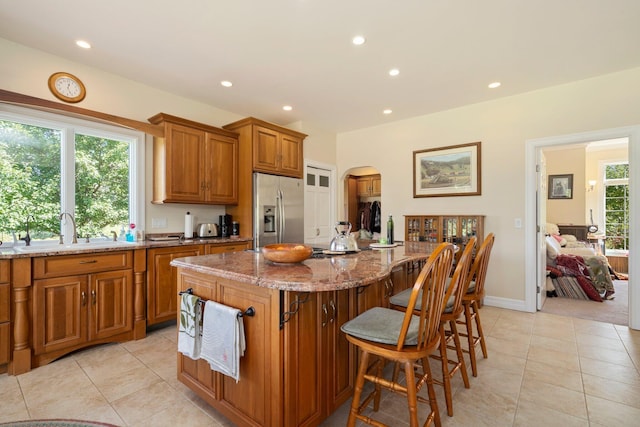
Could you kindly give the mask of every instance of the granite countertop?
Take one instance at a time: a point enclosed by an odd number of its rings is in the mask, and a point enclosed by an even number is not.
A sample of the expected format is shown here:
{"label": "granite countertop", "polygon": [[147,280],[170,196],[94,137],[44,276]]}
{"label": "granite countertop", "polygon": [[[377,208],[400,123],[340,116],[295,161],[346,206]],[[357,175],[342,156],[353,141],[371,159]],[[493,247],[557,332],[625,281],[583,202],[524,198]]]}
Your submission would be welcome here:
{"label": "granite countertop", "polygon": [[388,276],[394,266],[410,261],[424,259],[437,247],[438,243],[416,242],[406,242],[405,244],[391,248],[379,249],[364,248],[359,252],[351,254],[324,256],[320,258],[312,257],[300,263],[284,264],[273,263],[265,259],[260,252],[249,251],[179,258],[172,261],[172,266],[241,282],[252,285],[289,291],[306,292],[332,291],[368,285]]}
{"label": "granite countertop", "polygon": [[146,240],[142,242],[128,242],[120,241],[116,242],[106,241],[87,243],[80,239],[77,244],[53,245],[40,246],[37,242],[26,249],[23,243],[16,248],[11,245],[0,245],[0,259],[5,259],[46,256],[54,256],[87,253],[97,253],[124,250],[128,250],[189,245],[206,244],[225,244],[243,242],[251,242],[252,238],[223,238],[216,237],[212,238],[198,238],[183,240],[157,240],[159,241]]}

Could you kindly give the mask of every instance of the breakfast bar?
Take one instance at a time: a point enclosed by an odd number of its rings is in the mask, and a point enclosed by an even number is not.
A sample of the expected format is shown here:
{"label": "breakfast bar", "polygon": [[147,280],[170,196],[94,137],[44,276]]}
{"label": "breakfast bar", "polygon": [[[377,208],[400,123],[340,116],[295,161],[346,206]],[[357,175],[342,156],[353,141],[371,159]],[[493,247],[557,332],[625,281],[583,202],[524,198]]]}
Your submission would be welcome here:
{"label": "breakfast bar", "polygon": [[403,245],[381,249],[364,248],[356,253],[329,255],[319,252],[299,263],[283,264],[267,261],[261,252],[249,251],[179,258],[172,261],[171,265],[177,268],[178,291],[189,290],[204,300],[211,300],[242,310],[253,307],[256,315],[244,318],[246,350],[240,361],[240,377],[238,381],[211,370],[206,360],[192,360],[178,352],[178,379],[238,426],[316,426],[352,396],[356,365],[356,351],[347,342],[340,330],[343,323],[371,307],[388,305],[389,296],[412,285],[421,264],[437,245],[424,242],[407,242]]}

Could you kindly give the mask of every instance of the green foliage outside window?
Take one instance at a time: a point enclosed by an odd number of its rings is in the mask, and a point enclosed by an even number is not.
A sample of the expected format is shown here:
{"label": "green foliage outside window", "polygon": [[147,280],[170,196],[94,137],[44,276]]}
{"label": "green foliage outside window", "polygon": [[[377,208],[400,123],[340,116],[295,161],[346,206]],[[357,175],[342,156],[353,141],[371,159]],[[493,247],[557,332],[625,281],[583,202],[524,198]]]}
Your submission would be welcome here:
{"label": "green foliage outside window", "polygon": [[[54,129],[0,120],[0,234],[3,241],[9,240],[12,232],[24,236],[26,231],[26,219],[30,219],[30,235],[32,239],[57,239],[60,232],[61,195],[63,180],[61,165],[62,141],[62,132]],[[96,237],[107,235],[112,230],[120,231],[121,226],[129,223],[129,143],[87,135],[75,134],[75,212],[72,212],[76,220],[78,235],[83,236],[89,235]]]}
{"label": "green foliage outside window", "polygon": [[628,185],[629,169],[629,163],[622,163],[620,164],[612,164],[606,165],[605,172],[605,224],[606,240],[605,244],[607,249],[622,250],[628,250],[629,246],[629,189]]}

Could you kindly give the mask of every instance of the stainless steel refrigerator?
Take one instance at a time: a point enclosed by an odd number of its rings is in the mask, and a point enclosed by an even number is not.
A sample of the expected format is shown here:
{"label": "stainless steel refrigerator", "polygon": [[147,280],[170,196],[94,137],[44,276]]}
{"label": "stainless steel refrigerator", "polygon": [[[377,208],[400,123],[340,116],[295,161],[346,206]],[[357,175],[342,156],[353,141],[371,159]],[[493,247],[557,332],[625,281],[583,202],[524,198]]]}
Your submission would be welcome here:
{"label": "stainless steel refrigerator", "polygon": [[254,248],[260,248],[268,244],[283,243],[304,243],[304,184],[302,179],[271,175],[262,173],[254,173]]}

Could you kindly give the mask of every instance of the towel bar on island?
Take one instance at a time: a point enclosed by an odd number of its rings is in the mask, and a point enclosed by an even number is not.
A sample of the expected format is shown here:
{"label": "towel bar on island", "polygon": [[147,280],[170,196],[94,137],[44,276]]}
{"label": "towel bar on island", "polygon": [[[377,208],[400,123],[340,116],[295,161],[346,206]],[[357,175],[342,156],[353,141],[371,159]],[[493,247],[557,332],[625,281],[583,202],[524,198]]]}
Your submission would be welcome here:
{"label": "towel bar on island", "polygon": [[[250,306],[245,310],[238,313],[238,317],[245,317],[243,316],[253,317],[255,314],[255,310],[253,306]],[[187,290],[178,292],[180,296],[181,295],[185,293],[189,294],[193,294],[193,290],[192,288],[188,288]],[[202,308],[204,309],[204,305],[206,301],[200,298],[199,303],[203,306]]]}

